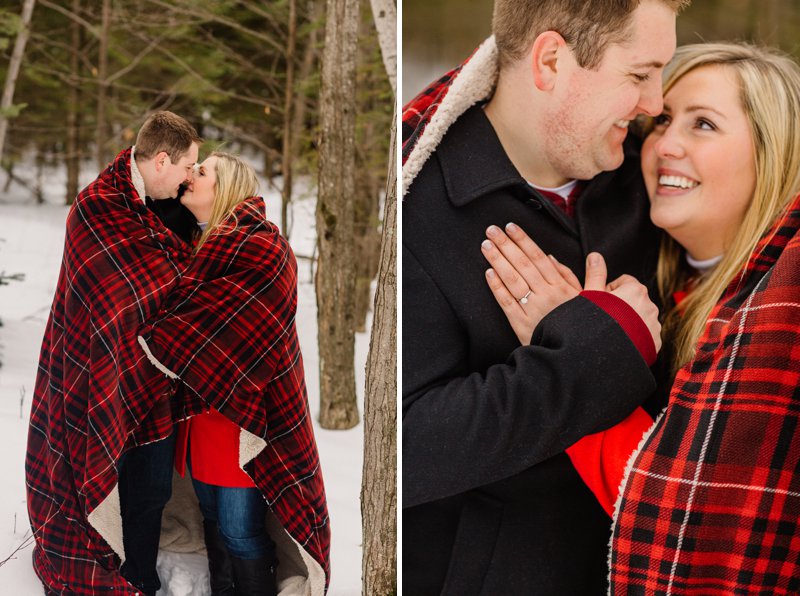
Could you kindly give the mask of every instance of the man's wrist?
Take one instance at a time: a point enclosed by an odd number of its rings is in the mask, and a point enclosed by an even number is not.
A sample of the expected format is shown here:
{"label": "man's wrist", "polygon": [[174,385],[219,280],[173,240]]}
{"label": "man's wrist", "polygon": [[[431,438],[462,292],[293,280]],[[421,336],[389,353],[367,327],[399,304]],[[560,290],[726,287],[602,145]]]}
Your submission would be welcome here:
{"label": "man's wrist", "polygon": [[654,341],[647,326],[635,310],[622,299],[608,292],[592,290],[585,290],[579,293],[603,310],[617,322],[637,349],[649,367],[655,363],[657,354]]}

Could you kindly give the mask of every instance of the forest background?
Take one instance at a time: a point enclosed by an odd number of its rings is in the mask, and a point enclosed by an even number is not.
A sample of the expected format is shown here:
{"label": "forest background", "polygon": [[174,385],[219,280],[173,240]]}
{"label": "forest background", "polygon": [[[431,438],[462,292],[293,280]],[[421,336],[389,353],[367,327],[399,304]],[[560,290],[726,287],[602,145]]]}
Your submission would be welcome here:
{"label": "forest background", "polygon": [[[402,102],[406,103],[429,83],[461,62],[491,33],[492,0],[403,0],[403,75]],[[777,47],[800,60],[800,3],[796,0],[694,0],[691,6],[680,14],[677,20],[678,45],[706,41],[737,40],[749,40]]]}

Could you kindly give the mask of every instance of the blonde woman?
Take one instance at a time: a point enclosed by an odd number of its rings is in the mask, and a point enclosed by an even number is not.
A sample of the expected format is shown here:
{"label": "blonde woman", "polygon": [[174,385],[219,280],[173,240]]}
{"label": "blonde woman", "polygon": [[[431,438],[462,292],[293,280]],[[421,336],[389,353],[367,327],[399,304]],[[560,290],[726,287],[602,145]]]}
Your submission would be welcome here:
{"label": "blonde woman", "polygon": [[[666,309],[663,316],[665,345],[673,346],[672,367],[677,374],[667,407],[630,461],[628,474],[623,469],[651,422],[640,410],[619,426],[580,441],[569,450],[574,465],[610,513],[617,499],[611,558],[611,593],[729,594],[734,593],[797,593],[800,589],[800,435],[796,392],[800,379],[800,324],[800,122],[800,69],[791,59],[771,50],[743,44],[696,44],[680,48],[665,72],[663,114],[656,118],[642,148],[642,169],[650,200],[652,221],[665,231],[657,279]],[[522,308],[507,313],[518,335],[524,336],[531,322]],[[528,263],[517,257],[511,264],[522,275]],[[499,301],[506,291],[497,282],[492,288]],[[530,242],[517,233],[517,243]]]}
{"label": "blonde woman", "polygon": [[[213,594],[261,595],[278,593],[278,559],[286,570],[305,567],[303,586],[289,589],[321,595],[327,583],[329,538],[324,490],[307,402],[302,363],[294,320],[297,300],[296,262],[288,243],[265,217],[264,200],[257,196],[257,179],[251,167],[238,156],[216,151],[197,167],[181,201],[194,215],[203,231],[196,243],[194,260],[164,306],[158,319],[142,331],[140,342],[151,363],[179,382],[176,418],[187,421],[179,427],[176,459],[181,476],[187,460],[202,513]],[[290,546],[291,565],[285,566],[284,554],[277,555],[276,542]],[[271,518],[279,523],[268,532],[266,525]],[[288,536],[280,540],[273,532]]]}

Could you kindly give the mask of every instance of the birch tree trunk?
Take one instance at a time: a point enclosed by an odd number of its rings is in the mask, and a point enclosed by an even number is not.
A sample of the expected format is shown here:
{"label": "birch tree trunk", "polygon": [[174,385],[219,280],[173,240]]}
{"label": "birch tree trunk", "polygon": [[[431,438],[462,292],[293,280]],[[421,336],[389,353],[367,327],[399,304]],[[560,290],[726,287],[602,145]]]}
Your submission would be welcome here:
{"label": "birch tree trunk", "polygon": [[110,24],[110,0],[103,0],[102,7],[102,16],[99,46],[99,54],[97,78],[98,82],[97,111],[97,122],[95,143],[96,147],[96,159],[98,170],[102,172],[108,164],[106,157],[106,147],[108,139],[108,129],[106,119],[107,93],[108,88],[107,77],[108,47]]}
{"label": "birch tree trunk", "polygon": [[326,28],[321,81],[320,109],[319,190],[316,212],[316,227],[319,251],[316,279],[320,381],[320,422],[324,429],[347,429],[358,423],[354,368],[354,313],[355,269],[353,255],[353,202],[355,167],[355,130],[357,33],[359,20],[359,0],[327,0]]}
{"label": "birch tree trunk", "polygon": [[[80,76],[80,54],[82,50],[82,28],[78,22],[73,20],[70,25],[71,33],[70,82],[70,89],[67,110],[67,154],[66,158],[67,176],[65,204],[72,204],[78,192],[80,168],[80,112],[79,108],[81,95]],[[80,0],[72,0],[72,10],[75,15],[79,14],[81,6]]]}
{"label": "birch tree trunk", "polygon": [[30,26],[35,0],[25,0],[20,19],[20,28],[16,38],[7,73],[2,98],[0,102],[0,160],[2,160],[8,124],[8,116],[13,100],[16,83],[25,49],[30,33]]}
{"label": "birch tree trunk", "polygon": [[361,496],[362,508],[363,555],[362,563],[363,594],[367,596],[375,594],[396,594],[396,538],[397,494],[396,485],[397,463],[396,428],[397,416],[396,331],[397,310],[396,305],[397,286],[396,267],[396,205],[397,191],[396,168],[396,112],[392,125],[380,261],[374,308],[374,317],[366,373],[364,424],[364,459]]}
{"label": "birch tree trunk", "polygon": [[396,8],[394,0],[370,0],[374,20],[386,72],[394,94],[396,97],[397,89],[396,81],[397,59],[397,25]]}

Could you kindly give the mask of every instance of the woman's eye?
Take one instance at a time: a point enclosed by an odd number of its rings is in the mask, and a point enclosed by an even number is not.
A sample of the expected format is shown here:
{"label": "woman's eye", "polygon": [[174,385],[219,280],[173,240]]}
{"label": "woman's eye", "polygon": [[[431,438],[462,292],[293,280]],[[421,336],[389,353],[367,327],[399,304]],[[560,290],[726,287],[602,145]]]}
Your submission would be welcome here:
{"label": "woman's eye", "polygon": [[647,81],[651,78],[649,73],[643,74],[633,73],[634,78],[638,83],[642,83]]}
{"label": "woman's eye", "polygon": [[716,126],[708,120],[703,118],[697,119],[696,126],[699,128],[705,130],[716,130]]}

